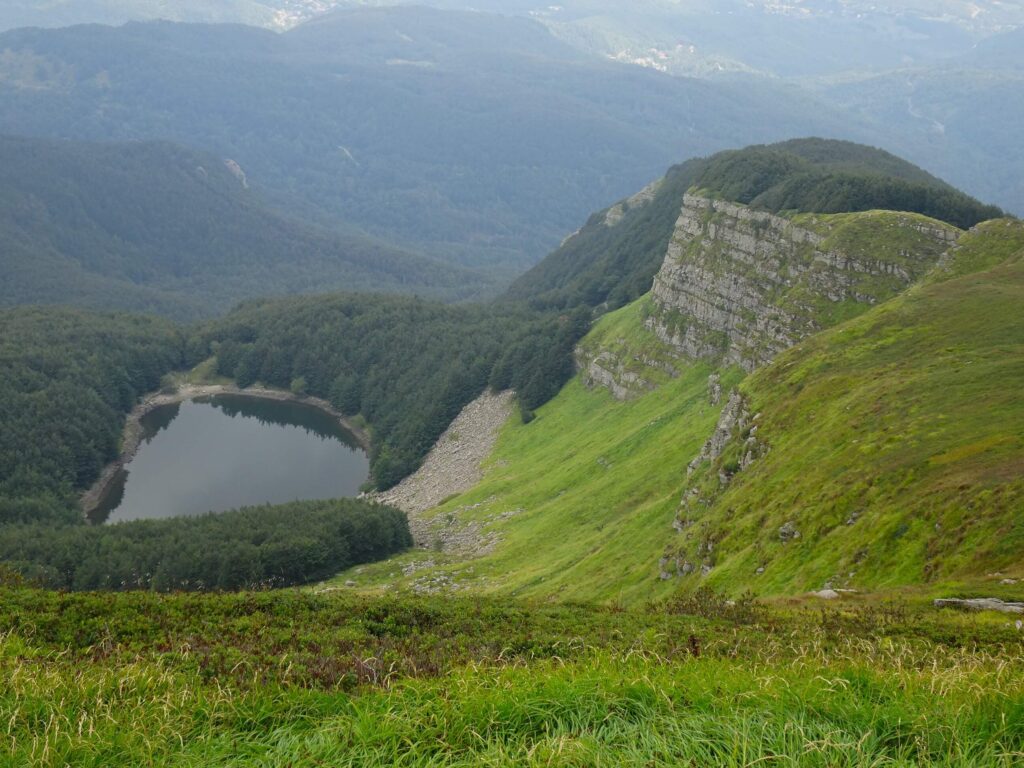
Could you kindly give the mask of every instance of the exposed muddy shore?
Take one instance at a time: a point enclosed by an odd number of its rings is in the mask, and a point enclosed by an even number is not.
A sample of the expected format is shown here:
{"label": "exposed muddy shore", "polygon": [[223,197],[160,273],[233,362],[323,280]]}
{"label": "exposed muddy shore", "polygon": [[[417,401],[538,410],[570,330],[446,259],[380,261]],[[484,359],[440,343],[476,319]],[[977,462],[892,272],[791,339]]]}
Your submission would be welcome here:
{"label": "exposed muddy shore", "polygon": [[140,446],[143,432],[140,420],[148,413],[156,408],[198,398],[219,395],[229,395],[300,403],[314,407],[330,415],[355,437],[360,446],[369,453],[371,444],[369,434],[338,411],[326,400],[309,396],[298,396],[288,391],[255,387],[241,389],[233,385],[203,385],[183,384],[173,393],[156,392],[145,396],[127,417],[122,436],[122,449],[119,457],[106,466],[97,480],[80,498],[83,511],[87,518],[102,502],[118,474],[135,456]]}

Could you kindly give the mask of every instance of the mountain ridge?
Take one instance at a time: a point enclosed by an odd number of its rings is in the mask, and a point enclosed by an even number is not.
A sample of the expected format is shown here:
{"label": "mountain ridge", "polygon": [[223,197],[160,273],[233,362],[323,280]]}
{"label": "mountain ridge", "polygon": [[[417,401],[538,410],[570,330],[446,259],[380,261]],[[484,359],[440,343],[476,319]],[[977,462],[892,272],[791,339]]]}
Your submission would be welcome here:
{"label": "mountain ridge", "polygon": [[[391,243],[453,263],[483,266],[507,280],[542,257],[581,217],[649,181],[675,158],[809,133],[877,140],[873,132],[793,88],[769,83],[716,83],[678,78],[577,54],[533,22],[524,43],[510,33],[501,17],[483,16],[477,36],[455,35],[445,13],[404,9],[383,14],[368,8],[283,34],[243,27],[137,23],[121,27],[77,27],[55,30],[23,29],[0,34],[0,133],[80,140],[166,139],[235,159],[274,206],[330,226],[347,225]],[[404,18],[430,22],[422,33]],[[513,30],[528,24],[516,19]]]}
{"label": "mountain ridge", "polygon": [[[945,214],[956,223],[969,227],[981,219],[1003,215],[998,208],[981,204],[922,169],[883,150],[846,141],[809,138],[726,151],[675,166],[651,188],[651,194],[627,199],[593,216],[545,259],[516,280],[505,294],[507,298],[528,301],[539,307],[566,307],[580,302],[593,307],[614,309],[647,293],[662,263],[687,192],[692,189],[733,202],[757,204],[786,188],[797,209],[807,212],[849,211],[891,207],[892,202],[902,202],[908,212]],[[762,205],[764,209],[778,213],[780,205]]]}
{"label": "mountain ridge", "polygon": [[[992,582],[991,572],[1017,579],[1024,491],[1013,469],[1024,463],[1024,446],[1008,426],[1024,418],[1024,400],[998,382],[1012,381],[1024,355],[1019,305],[1024,254],[1024,225],[1012,218],[991,219],[965,231],[918,214],[876,210],[831,214],[776,214],[698,195],[690,192],[665,252],[660,280],[672,282],[678,263],[700,267],[680,282],[697,305],[659,288],[601,317],[576,348],[577,375],[527,423],[507,422],[477,486],[417,515],[418,525],[446,540],[471,531],[490,543],[482,554],[415,552],[365,568],[356,583],[367,590],[470,591],[545,599],[635,602],[708,588],[731,594],[786,596],[823,589],[930,594],[1004,591]],[[667,181],[622,205],[594,215],[586,226],[608,230],[639,223]],[[684,327],[714,319],[722,346],[692,348],[657,330],[673,312]],[[735,286],[746,285],[766,303],[745,309]],[[793,311],[806,313],[802,329],[785,318]],[[413,577],[396,576],[396,563]],[[767,331],[769,343],[751,342]]]}

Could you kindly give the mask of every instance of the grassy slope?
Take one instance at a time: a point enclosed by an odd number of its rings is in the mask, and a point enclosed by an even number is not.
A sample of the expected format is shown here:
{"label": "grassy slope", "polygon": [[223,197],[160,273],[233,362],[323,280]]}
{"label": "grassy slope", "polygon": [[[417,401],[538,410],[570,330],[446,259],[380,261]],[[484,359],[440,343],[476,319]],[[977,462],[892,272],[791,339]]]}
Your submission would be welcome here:
{"label": "grassy slope", "polygon": [[[721,496],[705,520],[717,543],[719,562],[710,582],[735,589],[754,581],[759,591],[779,593],[818,586],[831,577],[861,588],[882,589],[937,580],[972,581],[1003,569],[1021,576],[1024,541],[1024,434],[1024,394],[1017,385],[1024,377],[1024,225],[1004,220],[990,223],[967,236],[953,263],[920,286],[859,318],[808,340],[747,380],[742,388],[762,416],[759,434],[772,448]],[[777,528],[790,519],[802,533],[800,540],[782,545]],[[753,581],[753,571],[764,564],[766,573]]]}
{"label": "grassy slope", "polygon": [[[669,354],[642,325],[649,305],[645,298],[601,319],[583,346],[613,350],[629,367],[662,386],[630,402],[617,402],[604,390],[587,391],[577,377],[527,425],[507,424],[481,484],[439,507],[439,517],[482,521],[502,538],[492,553],[467,563],[423,551],[405,556],[400,565],[431,561],[437,565],[404,577],[394,561],[370,567],[353,577],[362,586],[406,587],[426,574],[446,572],[462,587],[521,595],[634,602],[666,594],[680,584],[656,580],[660,556],[711,538],[718,558],[709,583],[736,593],[748,588],[767,594],[790,594],[821,586],[827,579],[864,589],[880,590],[943,578],[931,591],[975,583],[992,571],[1019,569],[1024,533],[1016,519],[1024,506],[1022,493],[1024,397],[1012,383],[1024,380],[1024,332],[1019,307],[1024,305],[1024,264],[1019,260],[974,273],[1024,248],[1024,225],[999,220],[966,235],[954,262],[917,288],[798,346],[741,385],[762,418],[760,432],[772,451],[740,477],[699,522],[700,537],[689,541],[670,528],[686,483],[685,468],[711,432],[720,411],[707,400],[709,366],[676,362],[677,379],[639,361],[644,357],[664,362]],[[781,545],[777,528],[792,519],[803,535],[797,543]],[[1013,589],[987,579],[984,592],[1014,597]],[[716,490],[717,467],[693,479]],[[739,382],[737,372],[724,372],[724,390]],[[853,526],[844,525],[854,511],[861,519]]]}
{"label": "grassy slope", "polygon": [[[720,407],[709,404],[707,382],[712,367],[702,364],[683,367],[676,378],[632,361],[650,379],[664,383],[656,390],[629,402],[615,401],[606,389],[587,390],[577,377],[526,426],[514,418],[506,425],[487,467],[484,480],[474,489],[438,507],[439,520],[454,514],[460,521],[485,520],[514,510],[510,518],[489,522],[486,529],[502,538],[492,554],[465,564],[430,553],[415,553],[399,562],[430,560],[464,586],[514,595],[635,602],[668,592],[672,587],[657,580],[658,562],[669,537],[687,464],[698,451],[718,419]],[[643,299],[603,318],[585,342],[655,359],[670,359],[669,353],[641,323],[647,302]],[[405,586],[424,574],[402,579],[393,562],[368,566],[354,577],[359,584]],[[737,383],[740,373],[729,370],[722,379],[726,386]]]}

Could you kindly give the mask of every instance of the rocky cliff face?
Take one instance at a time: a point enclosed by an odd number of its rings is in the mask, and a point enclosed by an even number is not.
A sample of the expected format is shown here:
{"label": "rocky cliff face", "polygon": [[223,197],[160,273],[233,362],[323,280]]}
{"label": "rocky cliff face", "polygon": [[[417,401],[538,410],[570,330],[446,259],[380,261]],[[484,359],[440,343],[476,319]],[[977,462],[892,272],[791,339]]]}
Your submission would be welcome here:
{"label": "rocky cliff face", "polygon": [[687,193],[664,263],[654,282],[652,294],[657,310],[647,321],[648,328],[686,358],[715,360],[753,370],[805,337],[900,292],[930,269],[956,240],[960,230],[917,215],[886,212],[785,217]]}

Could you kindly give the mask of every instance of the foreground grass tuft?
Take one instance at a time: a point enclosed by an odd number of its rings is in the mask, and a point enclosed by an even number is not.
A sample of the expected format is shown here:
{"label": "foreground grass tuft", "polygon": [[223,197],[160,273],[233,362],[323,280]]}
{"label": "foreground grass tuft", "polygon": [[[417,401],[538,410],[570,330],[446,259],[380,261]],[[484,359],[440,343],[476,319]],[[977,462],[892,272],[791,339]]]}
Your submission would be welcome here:
{"label": "foreground grass tuft", "polygon": [[826,611],[767,606],[722,617],[681,614],[679,610],[706,612],[687,601],[640,611],[458,599],[368,599],[289,592],[232,595],[60,594],[5,588],[0,613],[0,737],[6,741],[0,762],[4,766],[437,766],[745,766],[765,764],[795,766],[1012,766],[1024,761],[1024,636],[1001,618],[934,613],[924,607],[847,604]]}

